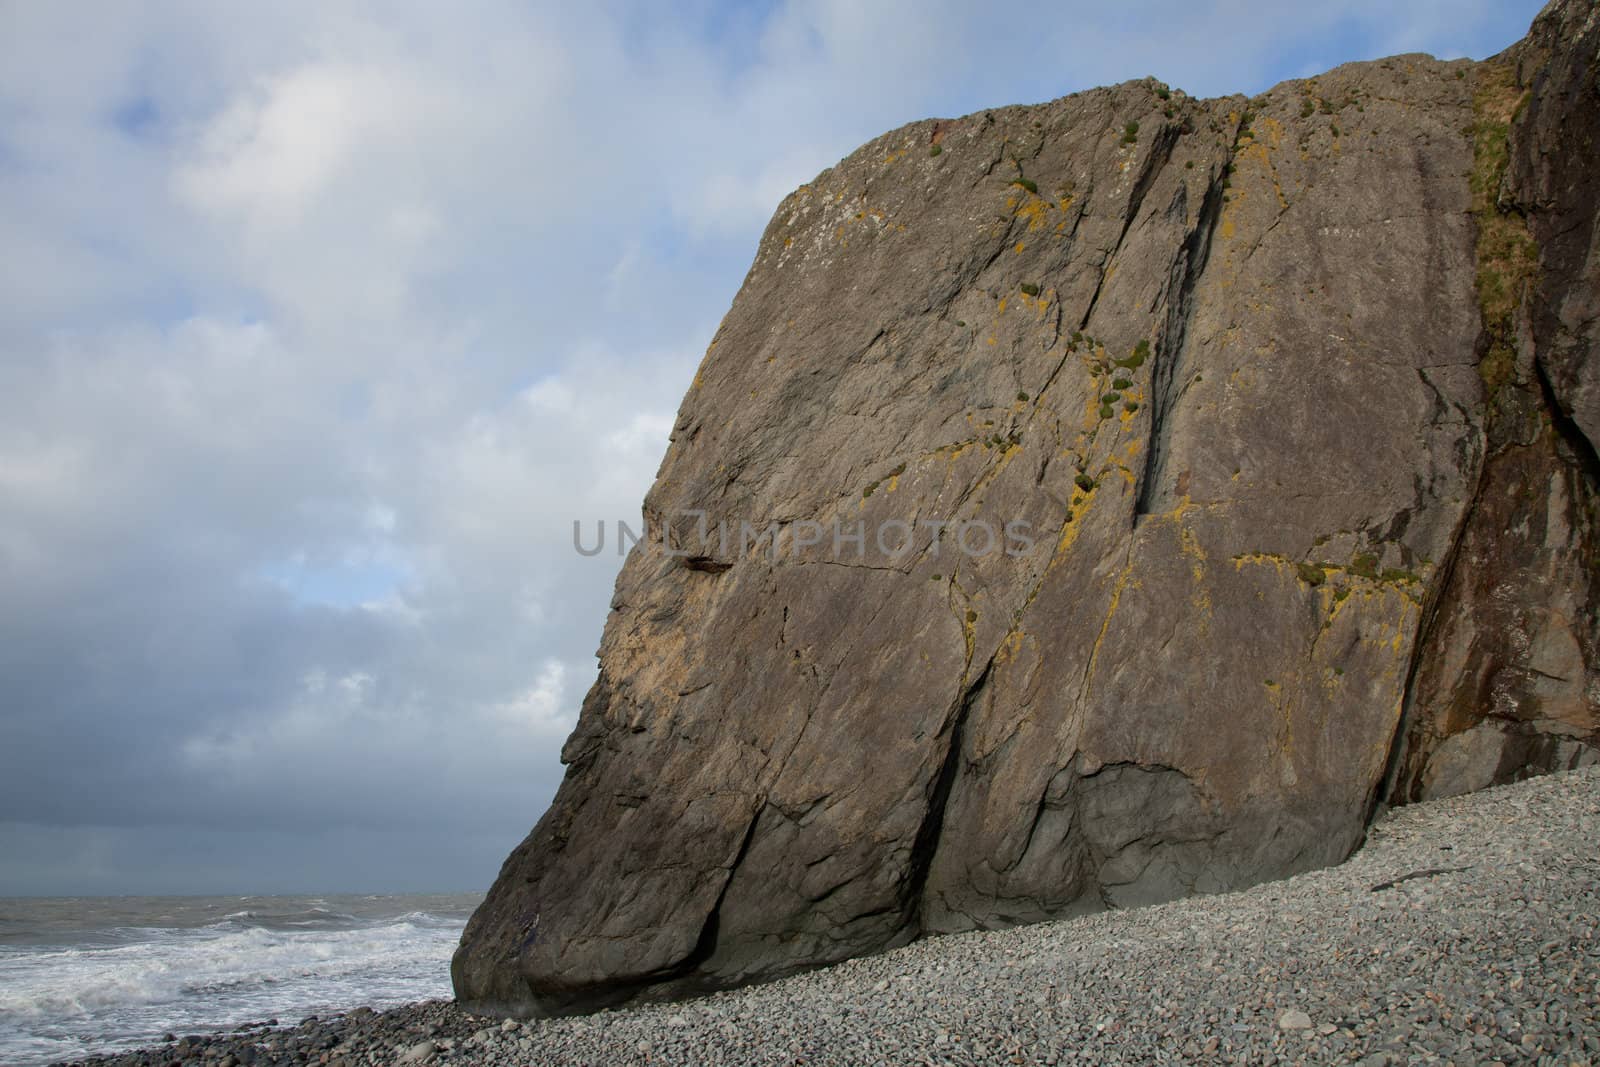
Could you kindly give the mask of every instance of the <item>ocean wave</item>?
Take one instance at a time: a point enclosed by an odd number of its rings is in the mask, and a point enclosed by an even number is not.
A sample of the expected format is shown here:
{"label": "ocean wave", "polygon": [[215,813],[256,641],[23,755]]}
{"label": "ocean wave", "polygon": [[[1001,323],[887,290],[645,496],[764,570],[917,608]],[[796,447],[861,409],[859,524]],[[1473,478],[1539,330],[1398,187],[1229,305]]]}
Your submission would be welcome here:
{"label": "ocean wave", "polygon": [[271,929],[299,927],[304,928],[352,928],[370,924],[373,920],[321,907],[314,907],[303,910],[281,911],[247,909],[229,913],[212,926],[231,924],[261,927]]}
{"label": "ocean wave", "polygon": [[83,1058],[91,1052],[158,1043],[165,1032],[194,1032],[281,1017],[286,1022],[364,1004],[379,1008],[450,994],[449,960],[475,897],[433,895],[408,897],[302,897],[122,898],[104,901],[39,900],[8,906],[5,917],[18,920],[16,930],[0,942],[0,1064],[39,1064]]}
{"label": "ocean wave", "polygon": [[299,930],[221,923],[133,944],[33,952],[0,958],[0,1020],[47,1017],[88,1017],[115,1008],[169,1004],[193,999],[245,994],[297,984],[335,983],[360,974],[392,974],[403,978],[435,973],[447,984],[446,971],[454,940],[447,928],[427,928],[412,921],[394,921],[351,929]]}

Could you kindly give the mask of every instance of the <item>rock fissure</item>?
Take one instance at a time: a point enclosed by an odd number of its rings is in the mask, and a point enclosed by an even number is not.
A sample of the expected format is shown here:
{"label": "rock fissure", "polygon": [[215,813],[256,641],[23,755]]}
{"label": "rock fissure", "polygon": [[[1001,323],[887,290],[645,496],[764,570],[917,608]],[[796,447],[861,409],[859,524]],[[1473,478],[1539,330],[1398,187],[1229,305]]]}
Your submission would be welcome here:
{"label": "rock fissure", "polygon": [[948,739],[939,770],[933,781],[924,815],[913,842],[904,883],[903,900],[908,925],[914,933],[922,930],[924,900],[929,874],[939,847],[947,806],[964,758],[963,749],[964,732],[973,704],[988,682],[992,660],[961,695],[948,726]]}
{"label": "rock fissure", "polygon": [[1195,225],[1186,237],[1171,271],[1179,277],[1175,292],[1169,299],[1165,334],[1154,351],[1150,374],[1148,447],[1133,510],[1133,523],[1152,511],[1152,493],[1161,476],[1161,465],[1164,458],[1167,420],[1181,395],[1172,393],[1189,339],[1195,289],[1207,263],[1214,233],[1221,216],[1224,178],[1219,172],[1208,184]]}
{"label": "rock fissure", "polygon": [[1586,479],[1591,490],[1600,494],[1600,454],[1583,430],[1563,408],[1543,361],[1534,359],[1533,369],[1545,412],[1557,437],[1577,456],[1577,468]]}
{"label": "rock fissure", "polygon": [[1101,263],[1099,280],[1088,301],[1078,326],[1079,331],[1087,331],[1108,278],[1111,274],[1117,254],[1121,249],[1130,231],[1138,220],[1143,201],[1153,186],[1159,173],[1170,160],[1171,154],[1181,135],[1181,126],[1165,124],[1146,155],[1135,183],[1116,240]]}
{"label": "rock fissure", "polygon": [[761,805],[751,817],[738,849],[726,872],[726,876],[715,900],[707,913],[693,949],[682,961],[652,977],[652,981],[661,982],[682,978],[693,973],[695,968],[712,957],[716,950],[722,909],[735,875],[744,861],[756,836],[765,805]]}

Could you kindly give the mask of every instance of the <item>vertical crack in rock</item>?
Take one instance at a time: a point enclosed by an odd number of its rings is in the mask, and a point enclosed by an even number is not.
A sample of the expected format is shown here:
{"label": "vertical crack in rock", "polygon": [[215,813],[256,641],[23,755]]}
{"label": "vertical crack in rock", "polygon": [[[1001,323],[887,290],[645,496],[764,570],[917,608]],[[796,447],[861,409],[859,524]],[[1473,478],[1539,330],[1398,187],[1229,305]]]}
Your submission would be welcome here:
{"label": "vertical crack in rock", "polygon": [[1561,404],[1544,362],[1536,358],[1533,363],[1536,380],[1548,415],[1557,437],[1571,449],[1578,461],[1578,468],[1595,492],[1600,493],[1600,454],[1579,425],[1564,409]]}
{"label": "vertical crack in rock", "polygon": [[[1474,490],[1451,537],[1450,547],[1423,611],[1407,669],[1402,708],[1388,752],[1384,774],[1369,803],[1364,821],[1367,826],[1388,807],[1420,799],[1418,789],[1434,750],[1425,729],[1432,724],[1420,716],[1416,680],[1423,664],[1441,653],[1434,645],[1440,629],[1453,613],[1472,612],[1472,605],[1449,602],[1448,595],[1454,585],[1462,543],[1471,527],[1484,521],[1480,514],[1494,470],[1519,445],[1505,445],[1482,461]],[[1544,366],[1535,358],[1532,379],[1525,387],[1532,393],[1537,386],[1535,398],[1556,437],[1572,451],[1577,462],[1575,469],[1596,493],[1600,495],[1600,459],[1580,429],[1563,411]],[[1503,758],[1512,759],[1511,747]]]}
{"label": "vertical crack in rock", "polygon": [[1077,329],[1087,330],[1108,278],[1114,261],[1132,227],[1137,221],[1145,198],[1167,163],[1181,135],[1181,126],[1169,123],[1163,126],[1153,141],[1132,191],[1124,220],[1116,241],[1103,262],[1096,287],[1090,298]]}
{"label": "vertical crack in rock", "polygon": [[966,724],[973,706],[988,683],[994,660],[992,656],[979,675],[960,697],[950,721],[947,746],[939,772],[935,778],[924,817],[914,840],[905,878],[903,900],[907,924],[916,935],[922,930],[925,889],[940,842],[947,805],[963,760],[963,741]]}
{"label": "vertical crack in rock", "polygon": [[1362,817],[1362,837],[1388,806],[1409,753],[1411,729],[1415,720],[1416,683],[1419,670],[1433,650],[1433,641],[1441,610],[1447,604],[1446,594],[1452,585],[1463,542],[1477,511],[1488,478],[1491,461],[1487,456],[1481,461],[1471,497],[1462,509],[1449,539],[1447,552],[1438,569],[1436,580],[1428,590],[1410,652],[1403,684],[1400,710],[1388,746],[1383,773],[1375,785]]}
{"label": "vertical crack in rock", "polygon": [[1159,481],[1166,456],[1168,421],[1177,399],[1173,392],[1178,379],[1177,370],[1185,355],[1193,313],[1193,295],[1208,262],[1214,234],[1222,213],[1226,168],[1211,176],[1195,225],[1181,247],[1171,270],[1179,278],[1173,297],[1169,300],[1167,330],[1154,354],[1151,372],[1149,441],[1132,516],[1134,523],[1152,510],[1154,487]]}
{"label": "vertical crack in rock", "polygon": [[760,804],[752,817],[726,875],[723,885],[705,919],[694,948],[686,958],[659,977],[658,981],[687,978],[715,953],[719,934],[721,911],[737,873],[749,852],[767,805]]}
{"label": "vertical crack in rock", "polygon": [[[1063,772],[1059,771],[1047,780],[1041,789],[1022,843],[1009,862],[999,869],[998,873],[1004,874],[1016,869],[1027,857],[1039,833],[1041,824],[1052,806],[1051,801],[1057,792],[1056,780]],[[1067,774],[1071,775],[1072,771],[1064,769]],[[1071,779],[1076,785],[1076,775]]]}

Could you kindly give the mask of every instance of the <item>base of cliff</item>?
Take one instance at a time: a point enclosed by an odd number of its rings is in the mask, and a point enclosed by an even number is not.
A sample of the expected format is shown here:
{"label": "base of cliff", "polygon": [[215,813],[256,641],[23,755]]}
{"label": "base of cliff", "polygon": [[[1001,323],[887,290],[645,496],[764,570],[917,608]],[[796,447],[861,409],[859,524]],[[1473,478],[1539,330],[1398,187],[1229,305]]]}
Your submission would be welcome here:
{"label": "base of cliff", "polygon": [[295,1030],[212,1038],[176,1056],[169,1047],[97,1062],[140,1065],[186,1059],[283,1064],[730,1064],[1288,1062],[1396,1064],[1422,1061],[1600,1063],[1600,768],[1590,768],[1394,810],[1377,823],[1363,849],[1343,865],[1238,892],[1030,927],[932,938],[890,953],[694,1001],[527,1023],[486,1019],[439,1002],[310,1022],[312,1041]]}

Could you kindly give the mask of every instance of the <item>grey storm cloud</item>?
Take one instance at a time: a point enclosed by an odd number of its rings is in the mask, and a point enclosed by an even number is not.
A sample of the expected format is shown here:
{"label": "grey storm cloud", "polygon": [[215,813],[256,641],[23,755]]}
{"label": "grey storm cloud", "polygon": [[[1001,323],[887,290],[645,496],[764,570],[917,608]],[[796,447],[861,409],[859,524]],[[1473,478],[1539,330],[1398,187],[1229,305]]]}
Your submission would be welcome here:
{"label": "grey storm cloud", "polygon": [[0,17],[0,465],[0,893],[480,888],[537,817],[561,777],[557,754],[588,685],[618,559],[573,552],[571,521],[633,520],[666,444],[676,406],[779,198],[862,142],[895,125],[1152,74],[1197,94],[1256,90],[1345,61],[1410,50],[1483,56],[1520,37],[1538,4],[1362,2],[1305,9],[1266,3],[1063,5],[1033,9],[1025,26],[964,3],[819,3],[557,6],[552,4],[154,5],[7,5]]}

